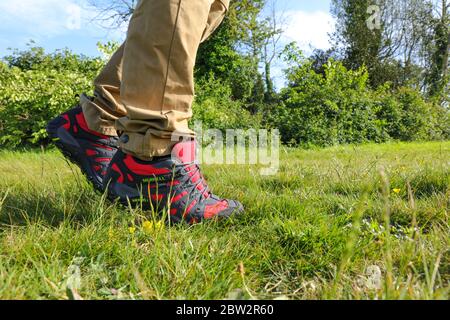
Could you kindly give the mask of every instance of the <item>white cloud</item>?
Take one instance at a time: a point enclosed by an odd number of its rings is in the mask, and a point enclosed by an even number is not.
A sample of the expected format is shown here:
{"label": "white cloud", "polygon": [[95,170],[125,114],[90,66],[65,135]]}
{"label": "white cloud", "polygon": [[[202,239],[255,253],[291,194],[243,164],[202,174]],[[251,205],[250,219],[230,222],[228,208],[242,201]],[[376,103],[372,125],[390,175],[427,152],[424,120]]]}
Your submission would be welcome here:
{"label": "white cloud", "polygon": [[333,32],[334,28],[334,19],[328,12],[322,11],[309,12],[301,11],[292,11],[287,12],[288,20],[288,25],[285,31],[285,41],[296,41],[305,52],[311,52],[311,47],[314,49],[330,49],[329,38],[328,34]]}

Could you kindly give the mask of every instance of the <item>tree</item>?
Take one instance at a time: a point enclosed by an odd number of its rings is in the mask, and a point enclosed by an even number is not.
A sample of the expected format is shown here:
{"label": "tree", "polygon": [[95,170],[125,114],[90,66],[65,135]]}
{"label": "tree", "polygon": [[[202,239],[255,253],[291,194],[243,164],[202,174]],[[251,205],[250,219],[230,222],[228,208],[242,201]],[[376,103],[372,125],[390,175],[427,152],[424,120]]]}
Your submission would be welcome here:
{"label": "tree", "polygon": [[231,2],[229,11],[220,27],[216,31],[209,40],[201,44],[197,56],[197,61],[195,69],[195,74],[197,79],[202,79],[212,77],[231,87],[234,99],[242,100],[249,110],[256,112],[258,108],[255,106],[261,102],[256,97],[264,96],[264,87],[261,88],[259,79],[261,76],[258,67],[259,61],[258,50],[255,44],[257,41],[254,37],[253,31],[258,28],[255,24],[263,6],[263,0],[238,0]]}
{"label": "tree", "polygon": [[368,7],[372,4],[372,0],[332,0],[332,13],[336,19],[336,30],[333,35],[333,39],[335,43],[335,47],[339,49],[344,58],[346,66],[352,69],[358,69],[365,64],[369,70],[373,70],[376,65],[380,63],[381,59],[382,45],[382,34],[381,29],[374,29],[372,30],[367,27]]}
{"label": "tree", "polygon": [[[407,84],[422,88],[425,84],[423,75],[427,64],[427,47],[428,39],[432,38],[432,29],[430,23],[433,19],[433,2],[426,0],[379,0],[374,2],[367,0],[332,0],[332,11],[337,20],[336,31],[333,35],[334,44],[340,51],[347,67],[354,69],[365,65],[369,70],[372,87],[376,87],[386,82],[391,82],[397,87]],[[372,12],[373,7],[380,25],[370,25]]]}
{"label": "tree", "polygon": [[276,94],[271,75],[272,63],[281,51],[280,41],[285,20],[282,13],[275,8],[276,0],[236,0],[231,2],[230,9],[224,21],[215,34],[205,43],[201,45],[197,59],[196,73],[197,77],[203,77],[211,74],[231,85],[234,97],[243,100],[246,105],[247,109],[255,113],[259,111],[263,105],[275,101]]}
{"label": "tree", "polygon": [[428,94],[432,97],[436,97],[442,100],[448,100],[448,96],[446,97],[448,93],[449,76],[448,71],[449,63],[450,41],[450,4],[445,0],[441,0],[437,16],[433,21],[434,26],[433,27],[434,35],[432,39],[430,66],[427,80],[429,87]]}
{"label": "tree", "polygon": [[273,0],[268,3],[268,10],[269,14],[262,23],[263,28],[265,35],[263,43],[262,60],[264,67],[265,87],[266,85],[265,101],[270,103],[270,102],[274,101],[275,95],[275,91],[272,77],[271,76],[271,72],[275,58],[277,58],[284,48],[280,44],[284,29],[287,23],[283,11],[279,11],[276,5],[276,0]]}
{"label": "tree", "polygon": [[232,2],[229,16],[232,24],[236,26],[236,43],[235,47],[241,56],[246,59],[250,68],[247,74],[249,76],[245,81],[253,85],[249,92],[250,94],[246,99],[249,103],[248,107],[252,112],[256,113],[264,102],[267,96],[268,89],[272,91],[273,87],[271,80],[267,81],[270,77],[270,71],[264,81],[260,69],[261,62],[264,55],[264,47],[271,35],[268,20],[261,19],[262,12],[267,2],[266,0],[237,0]]}
{"label": "tree", "polygon": [[[264,97],[260,103],[270,103],[276,100],[275,98],[276,94],[271,73],[273,63],[282,51],[281,40],[284,28],[287,20],[284,15],[284,11],[278,9],[276,0],[240,0],[234,2],[238,5],[235,8],[238,14],[233,17],[237,19],[233,21],[238,27],[238,37],[237,48],[240,54],[247,57],[251,60],[254,67],[255,90],[258,91],[253,93],[256,97]],[[253,100],[260,100],[253,96]],[[231,18],[234,15],[230,14]]]}
{"label": "tree", "polygon": [[103,27],[115,29],[120,28],[128,24],[130,18],[133,13],[136,6],[140,0],[117,0],[113,1],[107,0],[89,0],[88,3],[98,11],[98,14],[93,20],[100,23]]}

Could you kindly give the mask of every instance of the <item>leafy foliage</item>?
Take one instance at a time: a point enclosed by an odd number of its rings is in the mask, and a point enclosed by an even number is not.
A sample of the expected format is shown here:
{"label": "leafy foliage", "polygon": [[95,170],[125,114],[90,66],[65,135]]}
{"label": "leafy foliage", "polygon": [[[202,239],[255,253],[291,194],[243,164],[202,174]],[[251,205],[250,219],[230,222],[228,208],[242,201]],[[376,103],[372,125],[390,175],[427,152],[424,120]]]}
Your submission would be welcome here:
{"label": "leafy foliage", "polygon": [[286,53],[287,60],[291,63],[291,68],[286,72],[289,84],[281,93],[282,105],[277,108],[270,114],[268,123],[280,129],[284,142],[293,144],[326,146],[340,144],[374,142],[383,142],[391,139],[406,141],[449,138],[448,111],[437,105],[426,101],[419,92],[412,88],[402,87],[393,91],[388,83],[375,91],[370,89],[369,82],[369,75],[366,68],[362,67],[356,70],[349,70],[339,61],[329,60],[327,64],[322,65],[323,73],[317,72],[315,62],[309,59],[302,58],[301,53],[295,52],[295,47],[291,47]]}
{"label": "leafy foliage", "polygon": [[0,145],[16,146],[22,143],[29,143],[36,144],[42,142],[47,136],[45,129],[46,123],[52,118],[63,111],[68,109],[77,103],[77,95],[83,92],[90,92],[92,88],[92,80],[103,64],[101,59],[93,59],[74,54],[67,50],[58,51],[47,55],[42,48],[32,48],[23,52],[16,51],[11,55],[5,58],[5,62],[0,62]]}
{"label": "leafy foliage", "polygon": [[[36,145],[47,142],[47,134],[45,128],[48,121],[57,115],[69,109],[78,103],[78,95],[83,92],[90,93],[93,89],[92,82],[104,64],[105,60],[98,58],[92,58],[74,54],[68,50],[64,50],[49,54],[45,53],[43,49],[31,47],[28,51],[15,51],[9,56],[0,61],[0,145],[14,147],[23,144]],[[261,119],[257,116],[251,116],[249,112],[241,108],[244,102],[233,97],[234,89],[229,82],[217,79],[212,75],[200,77],[197,86],[197,98],[193,107],[195,116],[193,120],[201,120],[205,127],[219,129],[257,127]],[[100,50],[107,59],[117,47],[113,42],[98,46]],[[249,92],[246,97],[250,96]]]}
{"label": "leafy foliage", "polygon": [[258,127],[261,122],[260,116],[256,115],[252,115],[246,110],[242,108],[242,102],[238,100],[232,100],[232,88],[219,80],[217,80],[213,77],[201,80],[197,82],[197,92],[195,102],[193,106],[193,117],[192,122],[201,121],[204,126],[225,131],[227,129],[245,129]]}
{"label": "leafy foliage", "polygon": [[266,17],[264,10],[268,0],[235,0],[231,2],[229,10],[222,24],[209,40],[201,45],[198,53],[195,73],[198,80],[202,78],[208,79],[212,75],[232,88],[232,99],[241,101],[244,108],[253,114],[257,114],[264,108],[264,104],[270,103],[275,95],[271,74],[271,65],[277,54],[277,45],[281,31],[273,17]]}
{"label": "leafy foliage", "polygon": [[339,52],[345,66],[354,70],[366,65],[370,75],[370,83],[373,89],[390,81],[395,89],[404,86],[413,86],[422,90],[442,105],[448,104],[448,85],[449,81],[448,70],[450,46],[450,2],[446,0],[433,1],[429,0],[331,0],[331,11],[336,19],[336,29],[332,36],[334,44],[334,51]]}

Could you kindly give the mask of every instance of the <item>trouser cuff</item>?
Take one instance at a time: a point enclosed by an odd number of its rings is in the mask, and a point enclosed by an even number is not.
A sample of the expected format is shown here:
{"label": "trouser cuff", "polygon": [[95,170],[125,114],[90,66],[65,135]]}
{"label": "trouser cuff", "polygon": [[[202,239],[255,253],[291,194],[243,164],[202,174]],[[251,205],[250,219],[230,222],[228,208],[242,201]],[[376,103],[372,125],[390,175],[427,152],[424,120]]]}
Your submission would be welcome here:
{"label": "trouser cuff", "polygon": [[130,154],[140,159],[145,160],[152,160],[153,157],[158,157],[170,155],[173,148],[179,141],[174,141],[170,138],[163,138],[156,136],[149,130],[146,134],[134,133],[130,133],[124,132],[119,140],[119,146],[125,153]]}
{"label": "trouser cuff", "polygon": [[114,126],[115,122],[115,119],[111,119],[111,116],[107,114],[99,104],[95,100],[90,98],[87,95],[83,94],[80,97],[80,104],[82,108],[89,129],[105,135],[112,136],[117,136],[117,132]]}

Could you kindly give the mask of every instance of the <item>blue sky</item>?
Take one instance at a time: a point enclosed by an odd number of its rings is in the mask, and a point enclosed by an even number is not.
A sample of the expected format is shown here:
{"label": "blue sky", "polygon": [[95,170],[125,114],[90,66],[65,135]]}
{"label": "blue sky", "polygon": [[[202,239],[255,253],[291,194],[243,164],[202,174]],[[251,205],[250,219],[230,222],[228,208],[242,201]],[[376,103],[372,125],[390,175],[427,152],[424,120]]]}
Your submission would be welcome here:
{"label": "blue sky", "polygon": [[[96,14],[89,7],[86,0],[0,0],[0,57],[8,54],[7,48],[16,48],[23,49],[30,40],[34,40],[37,46],[41,46],[50,51],[60,48],[68,47],[76,52],[91,55],[99,55],[95,44],[99,41],[104,42],[108,40],[122,40],[126,30],[114,31],[114,32],[106,30],[92,21]],[[329,14],[330,0],[277,0],[277,8],[285,12],[289,22],[286,32],[286,40],[297,40],[304,49],[310,46],[323,48],[327,46],[327,39],[326,34],[330,31],[329,20]]]}
{"label": "blue sky", "polygon": [[319,10],[328,12],[330,8],[330,5],[331,1],[327,0],[278,0],[277,2],[282,6],[286,7],[291,10],[301,10],[311,12],[317,11]]}

